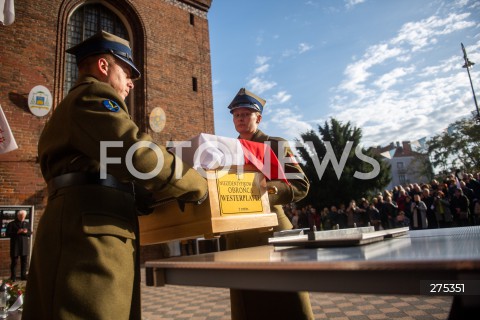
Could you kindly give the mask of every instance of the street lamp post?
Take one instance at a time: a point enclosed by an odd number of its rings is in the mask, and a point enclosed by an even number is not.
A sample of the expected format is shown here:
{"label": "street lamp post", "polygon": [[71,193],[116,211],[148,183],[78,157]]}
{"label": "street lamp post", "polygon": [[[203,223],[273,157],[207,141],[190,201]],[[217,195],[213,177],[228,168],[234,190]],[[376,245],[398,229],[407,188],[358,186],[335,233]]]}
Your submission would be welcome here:
{"label": "street lamp post", "polygon": [[472,81],[471,76],[469,70],[469,68],[475,64],[468,59],[466,51],[464,46],[462,42],[461,44],[462,49],[464,56],[465,63],[462,67],[467,69],[467,71],[469,78],[473,96],[474,101],[477,113],[476,117],[475,117],[477,122],[480,122],[480,113],[476,97]]}

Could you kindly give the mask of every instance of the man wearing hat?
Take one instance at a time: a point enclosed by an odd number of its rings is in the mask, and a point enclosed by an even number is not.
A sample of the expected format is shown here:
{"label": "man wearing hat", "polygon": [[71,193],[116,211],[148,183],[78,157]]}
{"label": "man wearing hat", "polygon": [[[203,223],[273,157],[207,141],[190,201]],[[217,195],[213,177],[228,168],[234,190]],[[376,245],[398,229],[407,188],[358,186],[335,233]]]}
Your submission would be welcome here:
{"label": "man wearing hat", "polygon": [[131,119],[124,100],[134,87],[133,81],[141,76],[133,61],[128,41],[106,32],[102,31],[71,48],[67,52],[75,55],[79,71],[79,79],[62,102],[57,107],[42,132],[38,145],[40,167],[48,187],[48,203],[39,223],[33,250],[22,319],[141,319],[138,224],[137,215],[149,213],[148,203],[138,197],[150,190],[157,197],[166,198],[175,197],[182,201],[200,203],[207,195],[207,180],[163,147],[154,145],[150,136],[141,132]]}
{"label": "man wearing hat", "polygon": [[[293,319],[297,320],[314,318],[310,303],[308,292],[276,292],[230,289],[232,320],[243,319],[247,320],[258,319]],[[262,119],[262,113],[266,101],[244,88],[241,88],[228,107],[233,117],[233,121],[236,130],[239,134],[238,138],[258,142],[270,144],[273,151],[279,159],[287,157],[294,159],[294,155],[285,139],[270,136],[257,129]],[[266,183],[269,193],[270,210],[277,214],[278,224],[274,231],[286,230],[294,228],[283,210],[282,205],[301,200],[307,195],[309,187],[309,181],[296,161],[288,161],[283,168],[288,177],[296,177],[288,179],[288,183],[282,180],[271,180]],[[257,230],[251,230],[226,235],[227,249],[235,249],[269,244],[267,239],[273,236],[273,232],[261,232]]]}

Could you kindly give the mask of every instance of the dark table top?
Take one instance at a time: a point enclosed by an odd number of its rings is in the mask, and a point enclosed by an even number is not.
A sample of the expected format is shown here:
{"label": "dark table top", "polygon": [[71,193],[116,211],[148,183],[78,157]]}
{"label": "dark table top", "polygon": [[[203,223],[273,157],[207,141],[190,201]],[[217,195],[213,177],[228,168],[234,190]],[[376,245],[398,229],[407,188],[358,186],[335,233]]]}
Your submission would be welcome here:
{"label": "dark table top", "polygon": [[150,261],[146,262],[147,273],[151,276],[147,281],[151,285],[173,284],[211,286],[251,289],[324,291],[358,293],[404,293],[419,294],[424,281],[443,280],[441,281],[480,280],[480,226],[468,227],[408,231],[405,235],[373,243],[356,246],[317,248],[287,247],[275,247],[271,245]]}

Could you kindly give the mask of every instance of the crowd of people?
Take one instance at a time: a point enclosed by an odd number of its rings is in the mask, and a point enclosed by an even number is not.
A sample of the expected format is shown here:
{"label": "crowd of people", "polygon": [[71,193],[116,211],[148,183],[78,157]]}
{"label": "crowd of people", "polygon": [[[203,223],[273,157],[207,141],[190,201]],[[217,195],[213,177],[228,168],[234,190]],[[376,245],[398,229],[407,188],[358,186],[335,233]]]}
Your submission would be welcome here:
{"label": "crowd of people", "polygon": [[347,204],[343,203],[333,204],[329,207],[325,206],[320,212],[312,204],[301,207],[292,203],[285,206],[284,210],[296,229],[308,228],[312,230],[327,230],[368,226],[374,226],[375,230],[381,230],[402,227],[408,227],[413,230],[418,229],[454,227],[476,225],[480,225],[480,173],[470,173],[461,175],[457,173],[446,176],[442,181],[435,179],[428,183],[414,183],[403,186],[400,185],[373,196],[359,199],[357,204],[357,200],[352,200]]}

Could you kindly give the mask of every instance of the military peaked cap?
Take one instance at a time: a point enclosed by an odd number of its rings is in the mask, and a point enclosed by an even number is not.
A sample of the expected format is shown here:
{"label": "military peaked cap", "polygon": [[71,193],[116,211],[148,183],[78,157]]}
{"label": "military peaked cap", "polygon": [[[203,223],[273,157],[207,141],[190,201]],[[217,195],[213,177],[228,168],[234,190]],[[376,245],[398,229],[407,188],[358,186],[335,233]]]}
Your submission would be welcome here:
{"label": "military peaked cap", "polygon": [[75,55],[77,63],[78,64],[86,57],[98,54],[109,53],[126,63],[131,67],[132,75],[132,79],[136,79],[140,77],[141,74],[133,62],[131,49],[128,41],[124,39],[109,33],[102,30],[96,34],[73,47],[69,48],[66,52]]}
{"label": "military peaked cap", "polygon": [[249,91],[244,88],[241,88],[228,107],[230,109],[230,113],[233,113],[233,110],[240,108],[248,108],[252,109],[261,113],[263,112],[263,108],[266,102],[267,101],[261,98]]}

